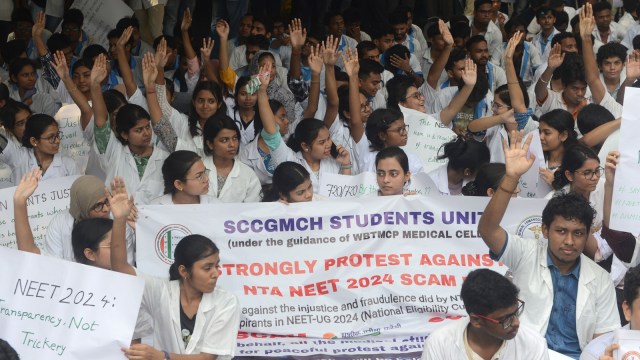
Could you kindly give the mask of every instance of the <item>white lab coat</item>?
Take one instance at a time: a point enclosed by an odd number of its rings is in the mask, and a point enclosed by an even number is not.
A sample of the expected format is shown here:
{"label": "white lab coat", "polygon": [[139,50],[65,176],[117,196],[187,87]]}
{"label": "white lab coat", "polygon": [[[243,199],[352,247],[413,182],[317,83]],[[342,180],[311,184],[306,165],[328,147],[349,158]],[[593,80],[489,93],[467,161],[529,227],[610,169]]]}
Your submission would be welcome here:
{"label": "white lab coat", "polygon": [[[523,314],[520,318],[522,323],[532,327],[542,335],[546,334],[553,305],[553,281],[547,262],[548,243],[546,239],[525,239],[513,234],[508,234],[507,244],[499,260],[508,266],[513,275],[513,282],[520,290],[521,297],[528,300]],[[620,327],[620,321],[617,308],[615,291],[609,274],[590,259],[583,254],[579,256],[581,262],[576,302],[576,330],[581,350],[585,347],[594,335],[612,331]]]}
{"label": "white lab coat", "polygon": [[[149,202],[149,205],[174,205],[172,198],[172,194],[165,194],[161,196],[154,199]],[[217,199],[209,195],[201,195],[199,196],[200,200],[200,204],[205,204],[217,203],[221,202]]]}
{"label": "white lab coat", "polygon": [[148,202],[162,194],[164,189],[164,183],[161,169],[165,159],[168,157],[169,153],[158,147],[154,147],[153,152],[148,162],[142,178],[139,177],[135,161],[133,155],[128,146],[122,144],[111,131],[108,144],[104,154],[100,154],[95,143],[93,145],[106,172],[106,179],[105,183],[108,187],[110,182],[116,175],[122,177],[129,193],[134,195],[135,200],[137,204],[148,204]]}
{"label": "white lab coat", "polygon": [[257,176],[251,168],[239,160],[235,161],[233,167],[226,180],[219,194],[218,191],[218,185],[217,170],[214,164],[212,156],[208,156],[203,159],[206,168],[211,170],[209,177],[209,194],[223,202],[231,203],[236,202],[260,202],[262,189],[260,181]]}
{"label": "white lab coat", "polygon": [[153,328],[154,346],[170,353],[183,354],[197,354],[204,353],[216,355],[219,360],[231,359],[234,355],[236,344],[236,337],[239,326],[239,306],[236,296],[218,286],[210,293],[204,293],[197,311],[194,329],[187,347],[185,347],[181,332],[180,311],[180,289],[178,280],[170,280],[152,277],[141,273],[136,269],[137,275],[145,279],[145,287],[142,299],[142,309],[148,312],[153,320]]}

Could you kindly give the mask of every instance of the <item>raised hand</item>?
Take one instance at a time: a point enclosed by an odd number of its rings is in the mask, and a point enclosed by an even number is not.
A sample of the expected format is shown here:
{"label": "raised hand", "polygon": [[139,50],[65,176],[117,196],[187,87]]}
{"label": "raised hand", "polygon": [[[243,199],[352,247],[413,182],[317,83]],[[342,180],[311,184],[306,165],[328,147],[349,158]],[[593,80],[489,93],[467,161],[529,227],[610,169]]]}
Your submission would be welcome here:
{"label": "raised hand", "polygon": [[635,50],[630,54],[629,54],[626,66],[626,77],[630,79],[637,79],[640,75],[640,50]]}
{"label": "raised hand", "polygon": [[201,55],[202,61],[208,61],[210,58],[212,50],[214,46],[214,42],[210,36],[209,38],[203,39],[203,45],[200,50],[201,51]]}
{"label": "raised hand", "polygon": [[518,31],[509,39],[507,46],[505,50],[504,57],[505,61],[512,61],[513,57],[513,55],[517,46],[520,42],[525,33]]}
{"label": "raised hand", "polygon": [[323,59],[321,55],[321,51],[320,44],[315,45],[317,46],[311,46],[310,49],[310,54],[308,60],[311,71],[318,74],[322,71],[323,61]]}
{"label": "raised hand", "polygon": [[305,43],[307,34],[306,30],[302,26],[300,18],[294,18],[289,26],[290,41],[292,48],[300,49]]}
{"label": "raised hand", "polygon": [[260,81],[260,90],[262,91],[266,91],[270,82],[270,78],[272,63],[268,62],[264,64],[266,65],[260,66],[257,76]]}
{"label": "raised hand", "polygon": [[216,26],[216,31],[222,41],[228,39],[228,38],[230,31],[230,27],[228,23],[224,20],[222,19],[217,21]]}
{"label": "raised hand", "polygon": [[394,54],[394,55],[391,56],[390,61],[391,65],[403,71],[407,74],[411,72],[410,60],[410,56],[406,54],[404,58]]}
{"label": "raised hand", "polygon": [[100,53],[94,62],[93,68],[91,70],[90,80],[93,85],[99,85],[106,79],[108,72],[107,73],[106,56]]}
{"label": "raised hand", "polygon": [[114,219],[126,219],[131,211],[131,206],[124,182],[123,178],[119,177],[115,177],[111,184],[112,191],[110,195],[106,189],[104,194],[107,195],[112,215],[113,215]]}
{"label": "raised hand", "polygon": [[617,151],[612,151],[607,154],[605,169],[605,175],[607,183],[613,184],[615,177],[615,172],[620,159],[620,153]]}
{"label": "raised hand", "polygon": [[27,202],[28,198],[34,193],[42,176],[42,172],[40,168],[35,168],[23,175],[14,193],[14,203],[22,204]]}
{"label": "raised hand", "polygon": [[449,29],[443,20],[442,19],[438,21],[438,27],[443,40],[447,46],[453,46],[454,42],[454,40],[451,34]]}
{"label": "raised hand", "polygon": [[187,7],[183,14],[183,16],[180,29],[181,29],[181,32],[188,32],[192,24],[192,18],[191,13],[189,8]]}
{"label": "raised hand", "polygon": [[148,52],[143,55],[142,63],[143,77],[143,81],[146,89],[155,89],[155,83],[158,73],[158,69],[156,66],[154,55]]}
{"label": "raised hand", "polygon": [[579,14],[579,19],[580,33],[581,37],[590,37],[595,27],[595,21],[591,4],[587,2],[582,8],[582,10]]}
{"label": "raised hand", "polygon": [[53,54],[54,61],[53,65],[57,74],[61,80],[65,80],[69,78],[69,71],[65,55],[60,49]]}
{"label": "raised hand", "polygon": [[462,79],[465,85],[469,85],[473,86],[476,84],[477,78],[477,66],[473,60],[469,58],[468,57],[465,61],[465,67],[462,73]]}
{"label": "raised hand", "polygon": [[164,69],[168,60],[167,49],[167,43],[165,38],[163,37],[160,41],[155,52],[155,65],[160,69]]}
{"label": "raised hand", "polygon": [[35,38],[41,38],[42,32],[44,31],[45,27],[46,16],[44,12],[40,11],[37,15],[36,21],[35,21],[33,26],[32,27],[32,37]]}
{"label": "raised hand", "polygon": [[552,48],[548,59],[548,68],[554,70],[561,66],[564,60],[565,54],[563,53],[562,52],[560,43],[556,43]]}
{"label": "raised hand", "polygon": [[125,48],[131,37],[133,32],[133,27],[129,26],[123,31],[121,35],[117,41],[116,46],[123,49]]}
{"label": "raised hand", "polygon": [[334,66],[337,62],[340,57],[340,52],[337,52],[338,44],[340,39],[336,37],[335,39],[333,35],[329,35],[326,40],[322,44],[323,61],[325,65],[330,66]]}
{"label": "raised hand", "polygon": [[351,165],[351,160],[349,151],[343,146],[342,145],[338,145],[336,144],[338,155],[335,160],[336,160],[336,162],[342,165]]}
{"label": "raised hand", "polygon": [[530,158],[526,156],[532,139],[532,134],[529,134],[523,146],[522,142],[523,138],[523,131],[516,132],[515,130],[510,133],[509,139],[511,144],[507,144],[506,140],[503,138],[503,147],[505,154],[506,175],[514,179],[519,179],[521,175],[527,172],[530,167],[534,164],[535,157],[532,153]]}
{"label": "raised hand", "polygon": [[359,62],[357,52],[347,47],[345,54],[342,55],[343,62],[345,67],[345,72],[351,77],[358,75],[359,67]]}

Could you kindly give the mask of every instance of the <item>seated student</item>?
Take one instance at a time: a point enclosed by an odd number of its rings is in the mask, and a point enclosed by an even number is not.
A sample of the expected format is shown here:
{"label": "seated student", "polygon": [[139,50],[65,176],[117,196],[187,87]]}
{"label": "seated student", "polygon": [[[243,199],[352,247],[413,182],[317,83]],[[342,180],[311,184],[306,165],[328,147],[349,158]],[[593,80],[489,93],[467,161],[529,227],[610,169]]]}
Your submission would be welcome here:
{"label": "seated student", "polygon": [[352,7],[345,10],[342,15],[344,19],[346,29],[345,30],[345,34],[350,37],[354,39],[358,44],[364,41],[371,41],[370,35],[365,32],[361,31],[361,18],[360,11],[353,7]]}
{"label": "seated student", "polygon": [[[124,31],[120,31],[116,29],[112,29],[107,35],[109,46],[109,56],[112,61],[112,71],[119,77],[123,78],[123,76],[118,69],[123,65],[128,67],[133,74],[135,82],[138,88],[144,90],[144,82],[142,72],[142,65],[141,67],[142,58],[138,56],[134,56],[132,53],[132,49],[134,40],[133,36],[130,36],[124,45],[119,49],[117,45]],[[124,64],[120,64],[118,53],[121,49],[124,54]]]}
{"label": "seated student", "polygon": [[[107,217],[95,217],[85,219],[73,224],[73,230],[68,232],[67,236],[64,240],[68,247],[69,254],[63,259],[87,265],[94,266],[107,270],[111,268],[109,249],[111,241],[111,233],[113,221]],[[36,190],[42,174],[40,169],[34,169],[23,176],[16,188],[14,195],[14,216],[18,250],[39,254],[42,252],[35,243],[28,216],[27,207],[27,200]],[[50,255],[47,251],[43,249],[44,254]],[[130,246],[127,243],[127,254]],[[101,189],[104,195],[104,185]]]}
{"label": "seated student", "polygon": [[386,100],[383,93],[380,91],[382,87],[382,80],[381,75],[385,69],[381,63],[373,60],[365,59],[359,62],[360,66],[358,73],[360,92],[366,96],[372,110],[381,109],[386,108]]}
{"label": "seated student", "polygon": [[[489,92],[490,90],[493,94],[497,88],[507,83],[506,75],[504,69],[490,62],[489,63],[490,57],[489,49],[487,46],[487,42],[482,35],[474,35],[467,41],[466,46],[470,58],[475,62],[478,67],[478,72],[481,73],[486,74],[489,85]],[[500,53],[502,54],[502,45]]]}
{"label": "seated student", "polygon": [[[374,42],[370,41],[363,41],[358,44],[357,48],[358,59],[361,61],[366,59],[375,61],[380,63],[381,54]],[[381,73],[381,79],[382,81],[380,90],[386,99],[387,99],[386,83],[391,80],[395,75],[386,69]]]}
{"label": "seated student", "polygon": [[[485,163],[479,167],[475,179],[467,183],[462,189],[462,195],[467,196],[481,196],[492,197],[496,192],[498,187],[505,175],[505,165],[502,163]],[[520,191],[520,187],[514,192],[513,197],[517,197]]]}
{"label": "seated student", "polygon": [[16,58],[9,65],[9,72],[10,80],[8,84],[11,98],[21,102],[29,106],[33,113],[46,114],[51,116],[55,115],[60,107],[59,99],[57,99],[51,87],[47,82],[39,81],[34,63],[30,59],[24,58]]}
{"label": "seated student", "polygon": [[620,26],[614,21],[612,21],[613,17],[611,3],[604,1],[600,1],[593,4],[593,13],[596,23],[596,27],[592,33],[595,37],[598,40],[605,44],[610,43],[618,43],[623,40],[626,33],[621,31]]}
{"label": "seated student", "polygon": [[[106,189],[102,180],[94,176],[84,175],[77,178],[72,184],[69,191],[69,208],[59,212],[52,218],[47,227],[44,244],[43,253],[54,257],[71,261],[78,261],[71,241],[75,225],[87,219],[108,219],[110,215],[110,210],[107,197],[105,193]],[[134,264],[135,242],[135,233],[132,226],[127,226],[127,256],[130,263]],[[131,217],[130,224],[134,223],[135,219]]]}
{"label": "seated student", "polygon": [[462,51],[466,51],[464,46],[471,36],[471,29],[467,23],[457,22],[451,22],[451,32],[454,42],[454,48]]}
{"label": "seated student", "polygon": [[545,167],[540,169],[540,173],[546,182],[551,185],[554,179],[554,174],[560,165],[567,149],[577,142],[577,134],[574,128],[575,126],[571,114],[564,110],[556,109],[540,117],[539,122],[539,129],[540,139],[545,159]]}
{"label": "seated student", "polygon": [[[444,69],[452,49],[454,45],[454,41],[451,33],[442,20],[439,20],[438,23],[431,24],[427,29],[426,33],[429,40],[430,47],[426,48],[423,54],[420,58],[420,63],[423,75],[428,85],[434,89],[438,89],[448,78],[447,73]],[[431,70],[432,66],[434,70],[432,74]]]}
{"label": "seated student", "polygon": [[[584,65],[581,57],[569,53],[561,54],[561,47],[557,43],[553,48],[548,59],[548,66],[538,80],[535,86],[535,93],[539,111],[542,115],[556,109],[560,109],[568,111],[572,116],[575,119],[579,110],[588,103],[586,96],[587,88]],[[560,78],[563,88],[561,91],[551,90],[547,87],[551,79],[552,73],[564,63]]]}
{"label": "seated student", "polygon": [[[526,31],[526,27],[524,23],[518,16],[509,20],[505,25],[505,30],[508,36],[503,46],[506,51],[506,49],[509,39],[513,38],[517,33],[522,33],[522,35],[514,50],[512,58],[518,77],[522,80],[526,87],[529,87],[533,81],[534,76],[536,69],[540,66],[542,62],[540,54],[535,46],[530,42],[525,40]],[[499,65],[504,69],[506,69],[504,58],[503,57]]]}
{"label": "seated student", "polygon": [[[260,36],[261,40],[263,36],[266,41],[267,47],[261,46],[259,50],[269,50],[269,46],[271,38],[271,33],[273,29],[273,23],[269,20],[265,18],[260,18],[255,15],[252,19],[252,26],[250,32],[250,36],[247,38],[247,42],[252,37]],[[247,43],[246,45],[241,45],[233,49],[229,54],[229,64],[232,69],[236,71],[241,68],[251,63],[252,56],[256,51],[251,52]],[[278,65],[282,65],[278,55]],[[251,41],[255,44],[255,39]],[[263,45],[263,41],[261,41],[261,45]],[[240,77],[244,74],[240,73]]]}
{"label": "seated student", "polygon": [[543,63],[547,61],[552,46],[551,41],[555,35],[559,33],[559,32],[554,26],[556,19],[554,10],[548,7],[541,7],[535,14],[537,22],[540,26],[540,30],[533,38],[532,42],[533,44],[541,55],[541,60]]}
{"label": "seated student", "polygon": [[74,55],[77,57],[81,57],[84,50],[87,46],[93,43],[93,41],[87,33],[83,30],[84,16],[80,9],[70,9],[65,12],[61,27],[61,33],[69,38],[71,42],[70,45]]}
{"label": "seated student", "polygon": [[396,44],[387,49],[383,54],[381,62],[388,71],[395,75],[406,75],[411,77],[417,86],[421,86],[424,81],[423,74],[416,56],[409,53],[409,50],[404,45]]}
{"label": "seated student", "polygon": [[[640,299],[638,290],[640,289],[640,267],[636,266],[630,269],[624,276],[624,282],[623,299],[622,307],[624,315],[628,323],[622,328],[626,330],[640,330]],[[582,352],[579,360],[614,360],[614,351],[619,348],[618,344],[614,343],[614,332],[609,332],[591,341]]]}
{"label": "seated student", "polygon": [[489,248],[493,259],[503,262],[513,274],[513,282],[521,288],[523,298],[527,299],[527,307],[522,316],[522,322],[531,326],[546,338],[549,348],[574,358],[578,357],[589,341],[602,334],[618,328],[620,321],[617,311],[614,289],[609,274],[582,253],[593,221],[594,211],[583,196],[570,193],[552,198],[545,207],[542,214],[542,232],[545,240],[524,239],[514,234],[508,234],[500,225],[511,197],[517,188],[519,179],[534,163],[534,158],[526,158],[532,136],[529,136],[522,148],[522,134],[512,131],[509,146],[505,145],[506,175],[485,209],[477,230]]}
{"label": "seated student", "polygon": [[165,160],[162,166],[162,170],[164,182],[164,195],[150,201],[150,205],[181,204],[202,204],[219,202],[219,200],[208,194],[209,188],[209,175],[211,170],[206,168],[201,158],[195,152],[184,150],[178,150],[169,155]]}
{"label": "seated student", "polygon": [[400,195],[404,194],[409,195],[410,193],[406,191],[407,186],[411,183],[411,173],[409,169],[409,161],[406,153],[400,147],[392,146],[381,150],[376,156],[376,177],[379,188],[378,193],[379,196],[387,196]]}
{"label": "seated student", "polygon": [[[337,51],[340,52],[345,52],[347,48],[354,50],[357,45],[357,41],[354,39],[344,34],[344,20],[342,16],[339,12],[335,11],[330,11],[324,15],[324,24],[326,28],[326,32],[327,36],[332,34],[335,38],[339,38],[339,41]],[[340,59],[336,64],[342,71],[344,65]]]}
{"label": "seated student", "polygon": [[153,47],[148,43],[142,40],[140,33],[140,25],[138,19],[134,16],[129,17],[125,17],[119,20],[116,25],[116,29],[122,32],[129,27],[133,28],[132,36],[133,40],[131,51],[132,56],[142,57],[145,53],[149,52],[153,53]]}
{"label": "seated student", "polygon": [[408,13],[404,7],[400,6],[390,13],[388,20],[394,31],[394,45],[402,45],[406,47],[411,54],[417,57],[423,54],[426,49],[423,49],[418,39],[408,33],[410,28]]}
{"label": "seated student", "polygon": [[279,201],[286,204],[290,203],[307,202],[317,199],[317,194],[315,194],[309,172],[299,163],[291,161],[284,161],[277,166],[274,171],[271,185],[266,188],[262,202],[270,202]]}
{"label": "seated student", "polygon": [[475,35],[481,35],[486,39],[492,62],[498,64],[502,55],[502,46],[503,40],[501,30],[491,21],[492,7],[492,0],[474,0],[474,12],[472,17],[470,17],[469,25],[472,29],[472,33]]}
{"label": "seated student", "polygon": [[58,124],[54,118],[45,114],[33,114],[27,118],[20,147],[17,142],[10,140],[4,144],[0,144],[0,161],[9,165],[12,169],[12,180],[15,185],[26,174],[36,167],[40,168],[43,172],[43,180],[51,179],[68,176],[77,175],[81,173],[75,161],[71,158],[60,153],[61,133]]}
{"label": "seated student", "polygon": [[619,90],[625,79],[625,74],[621,71],[624,69],[626,62],[627,49],[622,45],[618,43],[608,43],[599,48],[596,57],[597,64],[600,71],[600,79],[609,94],[615,99]]}
{"label": "seated student", "polygon": [[478,168],[482,165],[490,161],[490,155],[489,150],[484,143],[473,140],[466,140],[462,137],[459,137],[441,146],[442,154],[438,154],[438,160],[448,159],[447,163],[442,165],[428,173],[436,185],[441,195],[460,195],[464,186],[475,178]]}
{"label": "seated student", "polygon": [[463,282],[460,293],[465,309],[469,316],[452,322],[434,331],[426,338],[421,360],[487,359],[549,359],[548,351],[545,340],[534,330],[521,323],[519,318],[523,312],[527,303],[519,298],[519,289],[507,278],[494,271],[487,269],[478,269],[470,272]]}
{"label": "seated student", "polygon": [[153,341],[154,347],[144,344],[134,344],[123,351],[127,358],[190,358],[179,354],[189,354],[196,355],[201,359],[231,359],[234,354],[236,337],[239,326],[239,311],[238,301],[235,296],[216,285],[220,270],[219,250],[211,240],[201,235],[189,235],[180,240],[174,251],[174,261],[169,270],[169,279],[148,276],[138,271],[126,261],[125,240],[125,225],[132,208],[122,179],[116,179],[112,185],[113,196],[108,199],[114,217],[111,246],[111,270],[140,277],[145,280],[145,289],[142,299],[141,309],[150,314],[154,330]]}
{"label": "seated student", "polygon": [[[123,79],[117,75],[113,68],[113,64],[109,63],[106,68],[107,74],[105,78],[101,83],[101,88],[103,92],[111,89],[115,89],[126,95],[126,90],[123,84]],[[109,52],[100,45],[96,44],[87,46],[83,53],[82,59],[84,63],[88,68],[93,69],[95,60],[101,55],[105,56],[105,58],[109,58]]]}

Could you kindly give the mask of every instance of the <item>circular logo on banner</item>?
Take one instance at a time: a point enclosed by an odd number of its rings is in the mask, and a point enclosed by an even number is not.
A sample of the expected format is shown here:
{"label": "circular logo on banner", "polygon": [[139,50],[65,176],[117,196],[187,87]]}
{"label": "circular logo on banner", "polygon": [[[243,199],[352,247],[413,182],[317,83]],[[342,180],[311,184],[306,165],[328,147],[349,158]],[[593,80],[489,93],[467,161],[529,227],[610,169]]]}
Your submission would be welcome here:
{"label": "circular logo on banner", "polygon": [[162,228],[155,237],[155,248],[158,258],[169,265],[174,262],[174,251],[176,246],[182,238],[191,235],[191,231],[183,225],[179,224],[170,224]]}
{"label": "circular logo on banner", "polygon": [[640,353],[636,351],[630,351],[624,353],[621,358],[623,360],[636,360],[640,359]]}
{"label": "circular logo on banner", "polygon": [[532,234],[535,239],[540,239],[542,236],[542,218],[538,214],[534,216],[530,216],[524,219],[518,226],[516,232],[517,235],[523,237],[531,237]]}

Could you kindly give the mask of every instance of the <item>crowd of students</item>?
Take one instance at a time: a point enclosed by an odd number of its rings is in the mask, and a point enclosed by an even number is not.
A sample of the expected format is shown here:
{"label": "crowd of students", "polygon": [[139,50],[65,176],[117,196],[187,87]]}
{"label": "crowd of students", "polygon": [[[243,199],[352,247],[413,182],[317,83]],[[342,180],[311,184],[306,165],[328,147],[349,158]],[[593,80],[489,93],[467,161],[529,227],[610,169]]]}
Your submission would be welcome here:
{"label": "crowd of students", "polygon": [[[11,16],[12,32],[0,51],[0,171],[7,180],[1,187],[15,186],[15,226],[19,249],[144,277],[146,285],[135,338],[147,336],[152,326],[155,347],[134,342],[124,353],[128,358],[203,359],[233,356],[240,315],[236,296],[215,286],[219,271],[219,250],[211,240],[199,235],[185,237],[177,248],[169,279],[150,278],[135,270],[135,225],[139,204],[196,204],[275,201],[286,203],[329,201],[318,194],[323,175],[375,172],[380,196],[418,196],[409,191],[412,175],[426,171],[423,156],[402,148],[408,143],[410,119],[423,119],[452,130],[458,137],[440,147],[438,159],[447,163],[427,172],[441,196],[491,196],[478,228],[493,257],[508,266],[513,280],[480,269],[468,277],[461,291],[469,319],[439,330],[426,341],[425,359],[467,358],[546,358],[546,346],[576,359],[611,356],[613,338],[607,334],[623,325],[640,330],[634,318],[638,284],[636,236],[608,228],[615,168],[619,160],[618,137],[625,87],[634,85],[640,76],[639,1],[624,1],[623,15],[615,23],[610,2],[590,0],[576,10],[560,0],[531,0],[526,10],[509,16],[501,11],[500,1],[478,0],[466,2],[472,15],[429,20],[422,29],[413,23],[412,8],[398,5],[385,21],[362,31],[359,24],[371,22],[354,8],[324,13],[326,35],[308,31],[302,21],[247,14],[231,23],[219,18],[210,28],[217,40],[194,38],[192,9],[187,5],[175,27],[157,25],[157,13],[136,9],[135,16],[120,19],[105,39],[94,39],[83,29],[84,17],[79,9],[68,9],[60,19],[62,32],[51,34],[46,13],[16,5]],[[525,153],[534,140],[543,150],[544,166],[539,169],[540,181],[551,189],[542,218],[544,239],[533,240],[506,233],[499,225],[511,197],[519,195],[518,179],[535,164]],[[70,209],[56,214],[48,227],[43,249],[36,246],[28,223],[27,200],[40,181],[79,174],[70,191]],[[88,164],[61,153],[62,132],[54,116],[67,103],[77,106],[84,141],[90,146]],[[446,344],[454,335],[457,347]]]}

